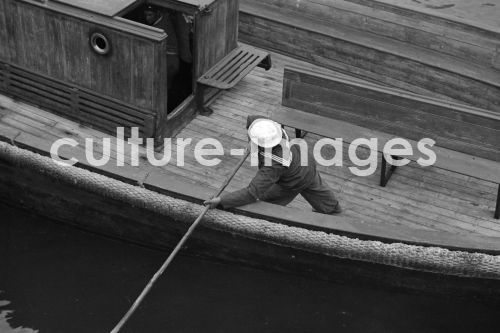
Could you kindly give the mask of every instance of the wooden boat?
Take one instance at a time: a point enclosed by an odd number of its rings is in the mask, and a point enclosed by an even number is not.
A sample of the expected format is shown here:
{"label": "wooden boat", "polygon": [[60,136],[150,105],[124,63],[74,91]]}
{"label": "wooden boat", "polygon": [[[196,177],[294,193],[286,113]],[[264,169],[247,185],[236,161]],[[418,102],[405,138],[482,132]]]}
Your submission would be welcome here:
{"label": "wooden boat", "polygon": [[[130,145],[122,153],[115,137],[109,150],[105,149],[102,139],[114,133],[117,126],[138,127],[142,137],[153,137],[160,152],[163,138],[217,138],[228,148],[243,148],[248,143],[244,125],[248,114],[272,115],[281,105],[284,67],[290,65],[313,71],[359,80],[331,70],[334,66],[323,67],[289,56],[294,54],[280,50],[284,55],[271,52],[274,66],[270,68],[268,53],[237,42],[237,2],[232,0],[156,0],[147,2],[194,17],[193,84],[191,94],[168,113],[166,88],[166,32],[133,21],[145,5],[145,1],[117,0],[100,4],[75,1],[0,0],[0,44],[9,46],[0,50],[0,176],[1,200],[80,228],[149,246],[170,249],[199,211],[201,201],[209,197],[228,175],[239,158],[228,154],[220,157],[222,161],[217,167],[200,167],[191,149],[187,150],[182,168],[175,157],[166,166],[156,167],[146,161],[147,149],[140,146],[139,166],[132,165]],[[377,176],[355,177],[345,168],[320,167],[323,178],[337,191],[345,210],[339,217],[313,213],[307,203],[299,198],[286,207],[260,202],[227,211],[212,210],[190,241],[185,253],[323,278],[442,293],[479,296],[496,300],[500,299],[500,225],[493,215],[498,184],[435,168],[423,169],[411,165],[398,171],[388,187],[379,187]],[[213,75],[214,69],[235,64],[234,51],[253,55],[245,71],[239,71],[232,88]],[[61,166],[49,158],[52,145],[58,139],[75,140],[76,146],[65,145],[58,150],[62,157],[79,159],[75,167]],[[235,190],[246,185],[256,171],[246,161],[227,190]],[[110,159],[99,168],[88,162],[83,147],[92,138],[95,152]],[[242,34],[244,40],[255,42],[263,36],[251,39],[249,30]],[[241,20],[249,19],[246,1]],[[308,134],[307,141],[313,143],[321,137]],[[493,105],[488,95],[478,104]],[[203,108],[209,103],[212,113]]]}

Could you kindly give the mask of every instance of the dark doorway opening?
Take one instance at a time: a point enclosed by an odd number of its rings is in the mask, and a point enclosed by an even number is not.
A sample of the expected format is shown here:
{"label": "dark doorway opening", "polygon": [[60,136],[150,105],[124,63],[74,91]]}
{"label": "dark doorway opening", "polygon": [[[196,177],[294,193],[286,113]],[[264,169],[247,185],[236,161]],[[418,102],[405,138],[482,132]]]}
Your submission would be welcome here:
{"label": "dark doorway opening", "polygon": [[166,54],[167,62],[167,72],[168,98],[168,112],[170,113],[188,97],[193,94],[193,42],[194,20],[192,15],[164,7],[149,5],[145,4],[135,8],[123,15],[123,18],[143,24],[155,27],[165,31],[167,35],[167,50]]}

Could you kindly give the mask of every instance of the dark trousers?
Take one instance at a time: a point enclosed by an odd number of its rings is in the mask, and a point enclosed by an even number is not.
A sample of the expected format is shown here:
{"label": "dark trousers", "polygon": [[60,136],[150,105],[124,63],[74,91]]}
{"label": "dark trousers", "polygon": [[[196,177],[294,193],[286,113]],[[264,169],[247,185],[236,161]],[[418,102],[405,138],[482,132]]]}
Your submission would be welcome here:
{"label": "dark trousers", "polygon": [[266,192],[261,200],[271,203],[285,206],[291,202],[300,193],[304,198],[313,208],[317,212],[325,214],[331,214],[335,212],[339,203],[336,198],[331,188],[327,184],[322,181],[321,176],[317,173],[316,177],[310,185],[305,189],[299,192],[292,192],[288,189],[286,189],[276,183]]}

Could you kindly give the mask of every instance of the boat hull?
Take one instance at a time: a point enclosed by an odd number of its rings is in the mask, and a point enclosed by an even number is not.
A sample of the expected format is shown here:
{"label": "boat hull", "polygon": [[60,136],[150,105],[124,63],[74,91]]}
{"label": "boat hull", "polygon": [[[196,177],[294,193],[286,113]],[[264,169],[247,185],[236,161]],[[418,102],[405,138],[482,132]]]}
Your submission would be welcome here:
{"label": "boat hull", "polygon": [[[407,269],[378,263],[343,258],[312,249],[301,249],[284,242],[270,241],[256,234],[243,235],[214,228],[210,222],[199,226],[182,251],[183,254],[209,258],[226,262],[303,275],[336,282],[388,288],[395,288],[435,294],[443,294],[467,297],[479,297],[496,303],[500,301],[500,280],[487,278],[462,277]],[[0,200],[7,203],[47,217],[56,221],[99,234],[166,251],[171,250],[187,229],[188,221],[179,220],[177,216],[169,216],[139,205],[133,205],[120,199],[102,195],[79,185],[77,180],[73,183],[61,180],[53,177],[39,168],[20,167],[8,159],[0,158]]]}

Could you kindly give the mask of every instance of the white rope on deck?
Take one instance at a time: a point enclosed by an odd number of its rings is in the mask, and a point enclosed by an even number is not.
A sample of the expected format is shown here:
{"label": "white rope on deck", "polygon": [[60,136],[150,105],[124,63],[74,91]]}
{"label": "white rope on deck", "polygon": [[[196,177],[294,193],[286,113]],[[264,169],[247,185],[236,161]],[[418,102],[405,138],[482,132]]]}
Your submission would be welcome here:
{"label": "white rope on deck", "polygon": [[[327,256],[387,265],[413,270],[459,276],[495,279],[500,279],[500,256],[451,250],[435,247],[430,247],[362,240],[270,222],[262,219],[251,218],[220,210],[211,210],[205,216],[203,222],[205,227],[272,244],[320,254]],[[67,183],[98,195],[113,199],[172,218],[171,223],[181,223],[190,224],[198,215],[204,206],[171,197],[136,186],[132,185],[79,168],[59,165],[49,158],[11,145],[0,141],[0,158],[19,167],[32,169],[48,177]]]}

